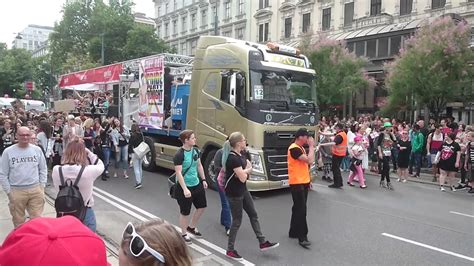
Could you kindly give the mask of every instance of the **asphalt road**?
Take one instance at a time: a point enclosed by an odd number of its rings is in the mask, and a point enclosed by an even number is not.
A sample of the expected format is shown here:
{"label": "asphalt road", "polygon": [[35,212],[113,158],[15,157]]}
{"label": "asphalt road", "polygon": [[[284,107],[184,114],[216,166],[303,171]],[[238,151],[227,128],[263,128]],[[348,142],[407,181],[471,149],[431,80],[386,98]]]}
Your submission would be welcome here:
{"label": "asphalt road", "polygon": [[[255,193],[255,202],[263,232],[269,240],[281,242],[279,248],[263,253],[258,248],[258,244],[247,217],[244,219],[236,240],[236,248],[245,259],[257,265],[474,265],[474,206],[473,197],[464,191],[452,192],[440,192],[436,186],[416,183],[394,183],[395,191],[390,191],[378,187],[378,176],[368,176],[367,189],[345,186],[341,189],[330,189],[325,182],[318,180],[308,199],[308,222],[310,226],[309,239],[314,243],[308,250],[299,246],[296,240],[287,238],[292,203],[290,191],[284,190]],[[143,188],[139,190],[134,189],[133,171],[130,171],[130,179],[118,178],[111,178],[107,181],[97,180],[96,187],[148,212],[178,225],[178,204],[168,196],[167,177],[171,171],[161,170],[154,173],[144,172]],[[227,237],[219,221],[220,205],[218,192],[207,190],[208,207],[198,226],[207,241],[224,249],[227,245]],[[97,199],[95,209],[106,210],[114,208],[103,201]],[[115,213],[109,219],[120,219],[120,214]]]}

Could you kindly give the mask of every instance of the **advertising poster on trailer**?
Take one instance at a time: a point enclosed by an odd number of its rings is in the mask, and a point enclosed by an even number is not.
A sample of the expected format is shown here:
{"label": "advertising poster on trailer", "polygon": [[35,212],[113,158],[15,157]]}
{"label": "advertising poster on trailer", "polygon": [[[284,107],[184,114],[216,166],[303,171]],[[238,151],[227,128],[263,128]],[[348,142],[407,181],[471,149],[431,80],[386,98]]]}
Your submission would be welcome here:
{"label": "advertising poster on trailer", "polygon": [[139,124],[141,127],[161,129],[163,125],[164,114],[163,109],[164,111],[164,84],[163,80],[164,72],[164,59],[162,56],[158,56],[141,60],[140,65],[140,77],[139,100]]}

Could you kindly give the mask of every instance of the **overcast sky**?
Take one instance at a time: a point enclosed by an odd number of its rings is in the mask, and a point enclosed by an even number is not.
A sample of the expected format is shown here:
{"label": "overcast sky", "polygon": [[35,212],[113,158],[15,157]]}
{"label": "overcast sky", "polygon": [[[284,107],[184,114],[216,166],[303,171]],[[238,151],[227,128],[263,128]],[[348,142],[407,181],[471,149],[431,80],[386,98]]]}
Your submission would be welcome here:
{"label": "overcast sky", "polygon": [[[10,48],[16,33],[21,31],[29,24],[34,24],[46,26],[54,26],[54,22],[59,21],[62,15],[61,10],[65,0],[13,0],[9,1],[1,1],[0,14],[0,42],[8,43],[7,44]],[[152,0],[134,0],[135,4],[134,11],[144,13],[150,17],[154,17],[154,5]]]}

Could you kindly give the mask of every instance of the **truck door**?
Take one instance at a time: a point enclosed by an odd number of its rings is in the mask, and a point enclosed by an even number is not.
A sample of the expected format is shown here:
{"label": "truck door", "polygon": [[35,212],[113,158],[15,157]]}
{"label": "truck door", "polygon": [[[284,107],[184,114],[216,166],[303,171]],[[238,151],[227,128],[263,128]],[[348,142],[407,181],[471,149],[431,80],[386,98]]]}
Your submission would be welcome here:
{"label": "truck door", "polygon": [[239,122],[242,121],[241,113],[245,112],[245,75],[241,72],[222,71],[221,74],[220,102],[219,104],[220,108],[216,108],[216,129],[221,132],[227,135],[235,131],[239,131],[245,134],[246,128]]}

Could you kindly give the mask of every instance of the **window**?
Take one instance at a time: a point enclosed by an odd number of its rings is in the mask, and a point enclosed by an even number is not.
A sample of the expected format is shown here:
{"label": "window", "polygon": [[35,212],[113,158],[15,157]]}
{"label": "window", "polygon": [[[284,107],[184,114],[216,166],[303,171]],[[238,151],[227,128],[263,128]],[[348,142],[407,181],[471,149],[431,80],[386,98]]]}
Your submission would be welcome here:
{"label": "window", "polygon": [[380,38],[378,41],[378,52],[377,57],[380,58],[387,57],[389,53],[388,48],[388,38]]}
{"label": "window", "polygon": [[169,36],[169,23],[165,23],[165,29],[164,36],[167,37]]}
{"label": "window", "polygon": [[224,3],[224,10],[225,12],[224,17],[225,19],[229,19],[231,16],[231,3],[232,2],[228,1]]}
{"label": "window", "polygon": [[245,0],[238,0],[238,15],[241,15],[245,13]]}
{"label": "window", "polygon": [[289,18],[285,18],[285,30],[284,34],[285,38],[290,38],[291,36],[292,23],[292,19],[291,17]]}
{"label": "window", "polygon": [[376,16],[381,14],[381,10],[382,0],[371,0],[371,4],[370,15],[372,16]]}
{"label": "window", "polygon": [[196,13],[192,13],[194,14],[191,14],[191,28],[194,29],[196,28]]}
{"label": "window", "polygon": [[350,53],[354,52],[354,49],[355,43],[351,42],[353,43],[347,43],[346,46],[349,51],[350,52],[352,52]]}
{"label": "window", "polygon": [[244,39],[245,29],[243,28],[238,28],[237,30],[236,28],[236,33],[235,35],[236,39],[237,39],[243,40]]}
{"label": "window", "polygon": [[344,9],[344,27],[349,27],[351,26],[353,22],[354,12],[354,2],[349,3],[345,4]]}
{"label": "window", "polygon": [[259,42],[264,42],[268,41],[269,23],[259,24]]}
{"label": "window", "polygon": [[303,15],[302,32],[304,33],[308,32],[308,31],[310,27],[311,19],[310,21],[311,13],[305,13],[307,14],[303,14]]}
{"label": "window", "polygon": [[184,33],[187,29],[187,19],[186,17],[182,17],[182,30]]}
{"label": "window", "polygon": [[395,36],[390,38],[390,55],[397,55],[399,52],[401,45],[401,36]]}
{"label": "window", "polygon": [[330,29],[331,15],[331,8],[325,8],[327,9],[323,9],[322,25],[322,29],[323,31],[328,30]]}
{"label": "window", "polygon": [[207,17],[207,10],[202,10],[201,15],[201,26],[206,26],[208,24]]}
{"label": "window", "polygon": [[185,41],[183,44],[182,42],[181,49],[181,53],[182,55],[186,55],[187,53],[187,44]]}
{"label": "window", "polygon": [[161,26],[157,26],[157,34],[158,38],[162,38],[161,35]]}
{"label": "window", "polygon": [[446,1],[447,0],[433,0],[431,1],[432,3],[432,9],[442,8],[445,7]]}
{"label": "window", "polygon": [[166,3],[165,8],[165,14],[168,14],[169,8],[169,3]]}
{"label": "window", "polygon": [[229,103],[230,101],[230,85],[231,77],[229,76],[230,77],[224,76],[226,77],[222,77],[221,86],[221,92],[220,99],[225,102]]}
{"label": "window", "polygon": [[355,50],[357,56],[365,56],[365,41],[358,41],[360,42],[356,42],[355,45],[356,49]]}
{"label": "window", "polygon": [[259,0],[259,9],[261,9],[269,7],[269,0]]}
{"label": "window", "polygon": [[400,15],[404,15],[411,14],[412,10],[413,2],[413,0],[400,0]]}
{"label": "window", "polygon": [[177,9],[177,0],[174,0],[173,3],[173,10],[176,11]]}
{"label": "window", "polygon": [[195,53],[197,45],[197,39],[193,39],[195,40],[192,40],[190,44],[191,48],[191,55],[195,55]]}
{"label": "window", "polygon": [[367,49],[366,47],[367,53],[367,57],[370,58],[375,58],[376,56],[376,50],[377,40],[375,39],[373,40],[368,40],[367,43]]}
{"label": "window", "polygon": [[231,37],[232,33],[232,31],[226,31],[222,33],[222,36],[227,37]]}
{"label": "window", "polygon": [[174,20],[173,23],[173,32],[171,33],[176,34],[177,34],[178,30],[177,29],[177,20]]}

